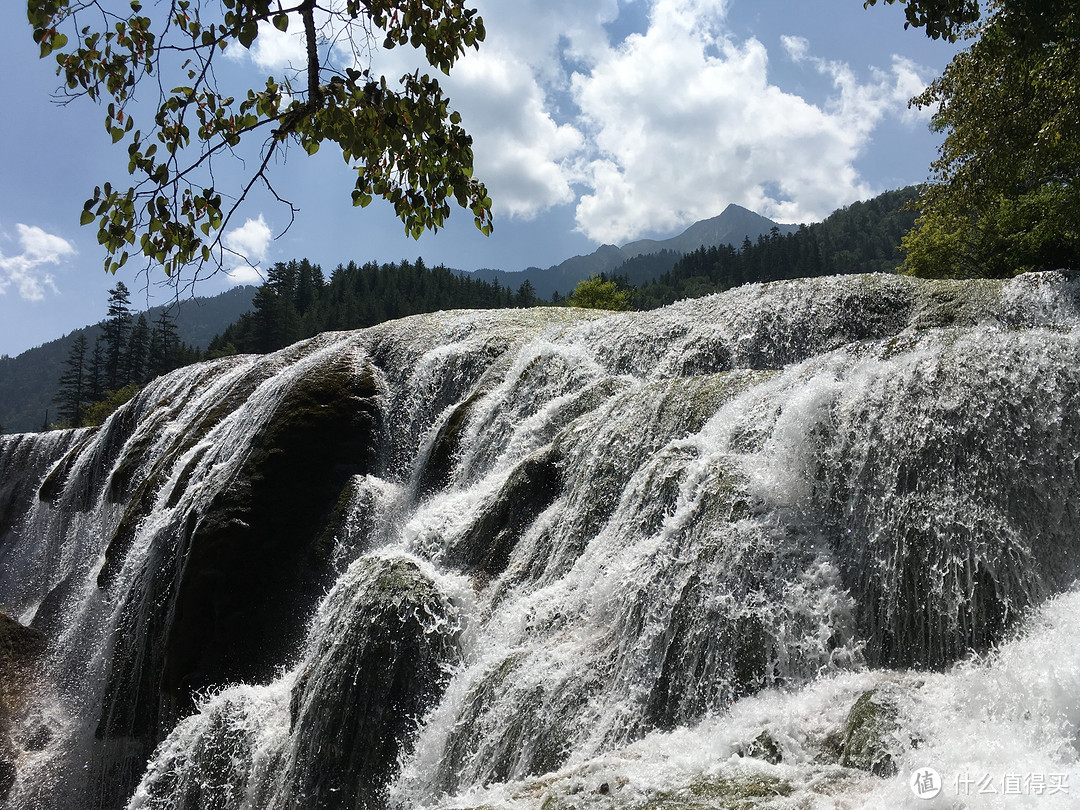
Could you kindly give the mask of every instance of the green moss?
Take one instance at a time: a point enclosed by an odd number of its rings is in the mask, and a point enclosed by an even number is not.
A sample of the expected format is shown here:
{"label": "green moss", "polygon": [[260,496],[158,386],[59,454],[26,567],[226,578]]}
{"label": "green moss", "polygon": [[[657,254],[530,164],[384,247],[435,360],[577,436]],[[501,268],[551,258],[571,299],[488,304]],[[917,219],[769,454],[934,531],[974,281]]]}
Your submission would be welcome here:
{"label": "green moss", "polygon": [[763,731],[745,748],[745,756],[759,759],[774,764],[778,764],[783,760],[782,752],[779,745],[771,735],[767,731]]}
{"label": "green moss", "polygon": [[916,304],[911,317],[911,326],[920,329],[974,324],[981,319],[993,314],[1000,296],[1001,282],[993,280],[963,281],[958,280],[936,280],[922,282],[917,288]]}
{"label": "green moss", "polygon": [[83,424],[87,426],[101,426],[106,419],[135,396],[142,388],[132,383],[116,391],[107,392],[104,399],[87,407],[83,413]]}
{"label": "green moss", "polygon": [[818,752],[814,761],[825,764],[838,764],[843,756],[844,748],[844,732],[840,729],[836,729],[826,734],[821,740],[818,745]]}
{"label": "green moss", "polygon": [[752,810],[761,806],[770,800],[790,795],[792,788],[788,782],[770,775],[753,773],[754,774],[722,776],[700,780],[680,790],[656,794],[644,803],[635,806],[635,810]]}
{"label": "green moss", "polygon": [[324,607],[334,618],[334,634],[315,637],[316,646],[306,657],[307,666],[295,682],[291,694],[292,738],[296,753],[285,781],[299,805],[316,808],[386,808],[385,789],[411,745],[416,722],[439,698],[459,657],[458,638],[460,623],[454,606],[411,558],[364,558],[352,572],[363,574],[346,585],[335,588]]}
{"label": "green moss", "polygon": [[899,728],[897,720],[898,712],[894,704],[875,690],[869,690],[860,696],[850,711],[845,725],[843,751],[840,760],[841,765],[867,771],[881,777],[892,777],[898,772],[894,759],[895,735]]}

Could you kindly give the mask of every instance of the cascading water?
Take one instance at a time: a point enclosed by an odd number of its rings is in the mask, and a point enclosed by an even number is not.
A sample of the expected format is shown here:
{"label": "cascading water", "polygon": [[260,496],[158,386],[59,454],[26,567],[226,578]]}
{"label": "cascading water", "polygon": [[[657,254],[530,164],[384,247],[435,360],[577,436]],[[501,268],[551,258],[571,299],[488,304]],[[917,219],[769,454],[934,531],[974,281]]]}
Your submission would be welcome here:
{"label": "cascading water", "polygon": [[[440,313],[317,338],[265,358],[233,358],[192,367],[157,380],[98,430],[0,438],[0,608],[45,634],[45,648],[11,671],[29,687],[1,705],[0,756],[13,764],[6,805],[16,809],[122,808],[643,807],[1070,806],[1080,788],[1080,611],[1073,585],[1080,570],[1080,285],[1053,273],[1004,282],[923,282],[885,275],[756,285],[642,314],[561,310]],[[908,780],[942,774],[936,798],[922,799]]]}

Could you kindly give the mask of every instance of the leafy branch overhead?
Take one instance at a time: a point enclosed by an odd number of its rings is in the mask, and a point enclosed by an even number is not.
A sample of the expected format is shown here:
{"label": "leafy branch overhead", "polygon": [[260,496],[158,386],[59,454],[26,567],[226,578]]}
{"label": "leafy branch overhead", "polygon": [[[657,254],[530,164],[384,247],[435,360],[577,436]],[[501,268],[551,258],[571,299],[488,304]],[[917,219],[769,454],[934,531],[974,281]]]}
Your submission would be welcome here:
{"label": "leafy branch overhead", "polygon": [[945,136],[919,202],[920,216],[904,241],[905,269],[918,275],[963,277],[980,276],[1008,277],[1023,271],[1056,268],[1080,269],[1080,76],[1080,7],[1071,0],[983,0],[982,5],[976,0],[903,0],[909,23],[926,28],[927,35],[970,39],[970,46],[956,55],[941,75],[910,103],[933,111],[932,128]]}
{"label": "leafy branch overhead", "polygon": [[[883,0],[885,4],[892,5],[898,2],[903,5],[906,18],[904,27],[924,28],[927,35],[933,39],[943,39],[954,42],[971,33],[971,26],[980,19],[980,9],[978,0]],[[879,0],[864,0],[864,8],[876,5]]]}
{"label": "leafy branch overhead", "polygon": [[[114,143],[125,143],[133,185],[125,190],[104,182],[83,205],[82,224],[98,224],[98,239],[108,252],[105,269],[115,273],[133,253],[173,275],[186,266],[220,266],[228,251],[222,236],[253,189],[261,185],[295,217],[297,210],[273,186],[269,170],[293,143],[313,155],[324,142],[334,143],[357,173],[351,201],[365,207],[377,196],[388,200],[412,237],[442,227],[451,210],[450,199],[472,212],[477,227],[485,234],[492,232],[491,201],[483,184],[473,177],[472,141],[435,78],[416,70],[394,83],[366,68],[373,49],[409,46],[421,52],[429,65],[447,74],[458,58],[485,38],[482,19],[458,0],[172,0],[155,5],[152,18],[136,0],[127,6],[103,0],[28,0],[28,16],[42,57],[54,55],[64,100],[85,96],[106,105],[105,126]],[[250,48],[266,27],[301,31],[307,62],[294,75],[231,95],[219,83],[220,55],[230,48]],[[258,156],[235,188],[219,188],[215,163],[228,157],[247,167],[239,147],[255,139],[260,145]],[[140,85],[158,94],[152,106],[135,98]]]}

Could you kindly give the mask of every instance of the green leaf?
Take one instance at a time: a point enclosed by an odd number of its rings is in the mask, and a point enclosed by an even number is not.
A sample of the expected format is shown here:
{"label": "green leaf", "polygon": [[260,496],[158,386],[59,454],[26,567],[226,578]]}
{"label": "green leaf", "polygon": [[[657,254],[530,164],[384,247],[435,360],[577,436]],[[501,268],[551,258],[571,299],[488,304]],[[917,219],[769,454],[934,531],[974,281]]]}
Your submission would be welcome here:
{"label": "green leaf", "polygon": [[243,26],[237,33],[237,40],[246,48],[250,48],[254,40],[257,36],[258,30],[256,21],[250,21]]}
{"label": "green leaf", "polygon": [[84,226],[90,224],[95,221],[95,216],[93,212],[89,210],[84,210],[81,215],[80,220],[80,224]]}
{"label": "green leaf", "polygon": [[289,18],[287,14],[283,13],[279,13],[273,17],[272,23],[280,32],[286,32],[289,24]]}

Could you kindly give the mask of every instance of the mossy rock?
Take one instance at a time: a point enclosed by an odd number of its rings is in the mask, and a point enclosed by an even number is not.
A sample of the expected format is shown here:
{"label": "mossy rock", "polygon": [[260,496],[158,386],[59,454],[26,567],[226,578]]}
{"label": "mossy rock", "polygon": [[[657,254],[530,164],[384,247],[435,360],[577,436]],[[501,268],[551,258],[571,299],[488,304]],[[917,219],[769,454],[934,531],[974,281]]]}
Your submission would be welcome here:
{"label": "mossy rock", "polygon": [[0,610],[0,806],[3,806],[17,776],[17,752],[11,738],[11,719],[20,709],[30,688],[27,682],[30,677],[29,670],[44,648],[45,638],[41,632],[21,624]]}
{"label": "mossy rock", "polygon": [[742,755],[748,757],[758,759],[774,764],[779,764],[783,759],[782,751],[779,745],[768,731],[763,731],[744,748]]}
{"label": "mossy rock", "polygon": [[936,280],[921,280],[915,288],[915,300],[909,322],[912,327],[919,329],[972,325],[999,312],[1002,281],[993,279],[961,280],[940,279]]}
{"label": "mossy rock", "polygon": [[426,497],[446,485],[460,449],[465,427],[477,404],[486,392],[478,387],[466,398],[452,408],[449,414],[438,429],[419,472],[416,489],[420,498]]}
{"label": "mossy rock", "polygon": [[371,372],[354,374],[348,363],[333,363],[315,370],[289,390],[268,422],[253,439],[249,455],[229,485],[221,489],[207,510],[191,527],[190,554],[177,595],[175,619],[169,635],[171,653],[166,663],[165,686],[186,701],[192,691],[223,679],[264,677],[273,665],[267,654],[283,637],[300,639],[305,620],[327,580],[329,559],[318,542],[340,492],[351,475],[368,472],[375,461],[376,425],[378,421],[377,388]]}
{"label": "mossy rock", "polygon": [[518,669],[526,659],[525,652],[518,651],[509,655],[487,672],[473,685],[465,699],[464,706],[448,736],[443,755],[438,765],[437,783],[442,790],[453,790],[459,787],[458,778],[460,772],[471,758],[475,756],[479,745],[477,730],[486,710],[494,704],[505,683]]}
{"label": "mossy rock", "polygon": [[635,806],[635,810],[751,810],[768,804],[770,800],[788,796],[792,791],[791,785],[783,779],[766,774],[749,773],[738,775],[727,775],[698,780],[684,789],[656,794],[643,803]]}
{"label": "mossy rock", "polygon": [[896,753],[896,735],[899,730],[898,711],[894,702],[877,690],[868,690],[861,695],[851,709],[845,724],[843,749],[840,759],[841,765],[867,771],[878,776],[888,778],[896,775],[898,769],[894,758]]}
{"label": "mossy rock", "polygon": [[[282,391],[272,414],[253,428],[243,455],[228,480],[216,479],[211,497],[194,501],[191,509],[153,538],[139,578],[116,596],[123,601],[96,734],[105,740],[101,762],[92,763],[92,780],[103,787],[93,800],[110,807],[130,792],[164,731],[193,709],[197,692],[228,683],[268,681],[283,663],[280,650],[299,651],[309,617],[332,580],[332,563],[319,541],[340,491],[351,476],[371,472],[378,461],[380,412],[377,381],[370,366],[357,364],[354,354],[329,355]],[[147,479],[138,502],[125,521],[103,580],[107,584],[158,484]],[[251,373],[264,378],[267,369],[258,366]]]}
{"label": "mossy rock", "polygon": [[336,586],[322,609],[326,623],[305,658],[305,665],[291,692],[292,734],[297,751],[285,781],[299,805],[329,810],[385,807],[384,791],[408,750],[418,721],[442,695],[452,667],[460,660],[458,640],[461,625],[454,605],[412,559],[375,557],[359,560],[346,575],[351,581]]}
{"label": "mossy rock", "polygon": [[22,688],[20,682],[26,670],[44,649],[45,637],[42,632],[34,628],[23,625],[0,610],[0,713],[14,708],[13,703]]}
{"label": "mossy rock", "polygon": [[559,462],[562,455],[550,445],[524,459],[514,468],[497,494],[468,529],[447,551],[446,562],[474,575],[485,581],[502,573],[505,569],[516,544],[529,525],[559,496],[563,482]]}
{"label": "mossy rock", "polygon": [[53,503],[58,499],[64,488],[75,462],[85,447],[93,438],[97,428],[93,428],[86,433],[85,437],[69,450],[44,479],[38,490],[38,496],[41,501],[48,503]]}
{"label": "mossy rock", "polygon": [[[335,502],[326,519],[326,523],[316,543],[315,550],[316,556],[321,559],[329,559],[333,556],[338,540],[348,534],[348,524],[363,480],[362,476],[353,475],[342,485]],[[355,546],[345,564],[369,549],[366,542]]]}

